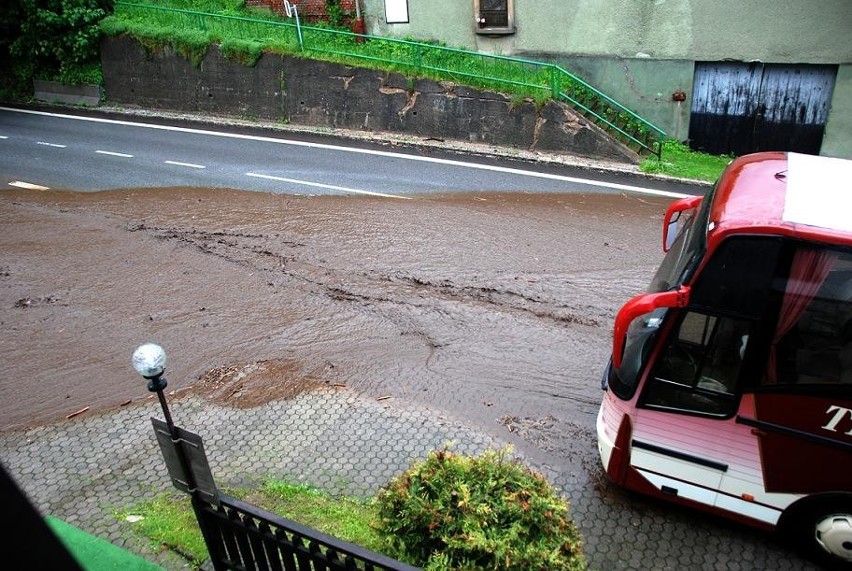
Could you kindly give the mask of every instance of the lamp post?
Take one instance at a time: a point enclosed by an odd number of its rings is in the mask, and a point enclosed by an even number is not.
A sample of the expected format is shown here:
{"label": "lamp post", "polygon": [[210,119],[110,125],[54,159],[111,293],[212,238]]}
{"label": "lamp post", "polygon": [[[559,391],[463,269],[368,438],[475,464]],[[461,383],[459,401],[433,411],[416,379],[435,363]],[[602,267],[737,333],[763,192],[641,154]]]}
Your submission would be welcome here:
{"label": "lamp post", "polygon": [[149,381],[147,386],[148,390],[157,394],[169,431],[173,438],[178,438],[163,391],[167,385],[167,381],[163,376],[167,359],[166,353],[162,347],[153,343],[147,343],[138,347],[132,355],[132,365],[141,376]]}
{"label": "lamp post", "polygon": [[201,437],[174,424],[163,392],[168,383],[163,376],[167,359],[163,348],[153,343],[147,343],[138,347],[133,354],[131,359],[134,369],[143,377],[148,380],[147,389],[157,394],[165,419],[165,423],[152,417],[151,419],[156,437],[159,444],[173,483],[177,488],[194,496],[199,496],[209,502],[218,503],[218,492],[205,454]]}
{"label": "lamp post", "polygon": [[[204,510],[211,504],[220,505],[219,493],[205,454],[201,437],[174,424],[163,391],[168,384],[163,375],[167,359],[163,348],[153,343],[147,343],[138,347],[134,352],[131,359],[134,369],[144,378],[148,380],[147,389],[157,394],[165,419],[165,423],[152,417],[154,432],[173,484],[178,489],[189,494],[203,536],[214,561],[223,561],[225,555],[216,539],[216,529],[209,524],[209,518],[203,517]],[[213,564],[216,570],[227,568],[217,564]]]}

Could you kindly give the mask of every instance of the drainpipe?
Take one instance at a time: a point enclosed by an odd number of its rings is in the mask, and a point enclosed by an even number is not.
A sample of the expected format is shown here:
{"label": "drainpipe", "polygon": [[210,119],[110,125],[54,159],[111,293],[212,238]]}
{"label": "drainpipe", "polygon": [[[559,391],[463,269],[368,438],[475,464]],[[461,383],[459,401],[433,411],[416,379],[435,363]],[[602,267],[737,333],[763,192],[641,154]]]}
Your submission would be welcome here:
{"label": "drainpipe", "polygon": [[296,22],[297,33],[300,49],[300,50],[304,50],[303,39],[299,16],[298,13],[298,8],[294,3],[292,6],[288,0],[284,0],[284,7],[286,15],[291,18],[295,18]]}
{"label": "drainpipe", "polygon": [[364,42],[363,34],[365,34],[365,24],[361,14],[360,5],[360,0],[355,0],[356,18],[353,28],[353,32],[357,34],[356,41],[360,42]]}

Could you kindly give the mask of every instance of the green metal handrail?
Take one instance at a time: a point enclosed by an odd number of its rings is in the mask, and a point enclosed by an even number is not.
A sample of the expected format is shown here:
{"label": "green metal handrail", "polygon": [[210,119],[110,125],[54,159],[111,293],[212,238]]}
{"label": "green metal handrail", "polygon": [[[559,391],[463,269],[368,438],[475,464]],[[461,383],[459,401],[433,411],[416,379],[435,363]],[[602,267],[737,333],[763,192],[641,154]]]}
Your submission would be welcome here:
{"label": "green metal handrail", "polygon": [[233,39],[254,42],[276,50],[350,64],[356,61],[408,75],[428,76],[496,91],[505,91],[538,99],[552,98],[566,103],[615,138],[640,153],[645,152],[660,156],[665,132],[576,76],[556,65],[517,58],[476,52],[426,43],[369,35],[322,27],[298,25],[278,19],[267,19],[209,13],[119,0],[116,4],[115,17],[139,23],[173,26],[176,20],[183,28],[208,32],[211,42]]}

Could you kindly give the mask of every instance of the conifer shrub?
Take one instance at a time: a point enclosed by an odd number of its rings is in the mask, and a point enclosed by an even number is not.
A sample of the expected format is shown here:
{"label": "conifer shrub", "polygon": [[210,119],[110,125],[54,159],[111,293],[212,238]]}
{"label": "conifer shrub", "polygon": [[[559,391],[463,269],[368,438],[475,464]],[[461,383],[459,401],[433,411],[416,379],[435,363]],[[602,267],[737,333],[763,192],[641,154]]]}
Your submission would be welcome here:
{"label": "conifer shrub", "polygon": [[378,515],[375,524],[387,545],[387,552],[397,558],[433,571],[449,569],[527,570],[580,570],[586,568],[579,531],[569,517],[567,500],[559,496],[545,478],[508,456],[510,450],[505,448],[475,456],[458,455],[447,450],[436,451],[384,486],[377,495]]}

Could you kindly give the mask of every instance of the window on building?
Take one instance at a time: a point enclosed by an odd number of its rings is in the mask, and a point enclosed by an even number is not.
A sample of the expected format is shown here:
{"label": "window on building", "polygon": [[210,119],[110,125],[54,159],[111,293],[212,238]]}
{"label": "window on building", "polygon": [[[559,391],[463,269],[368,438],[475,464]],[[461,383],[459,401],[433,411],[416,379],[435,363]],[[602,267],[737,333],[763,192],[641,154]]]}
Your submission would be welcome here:
{"label": "window on building", "polygon": [[484,34],[509,34],[515,31],[514,25],[513,0],[475,0],[475,29],[477,33]]}
{"label": "window on building", "polygon": [[401,23],[409,23],[408,4],[408,0],[385,0],[385,9],[386,21],[388,24]]}

